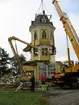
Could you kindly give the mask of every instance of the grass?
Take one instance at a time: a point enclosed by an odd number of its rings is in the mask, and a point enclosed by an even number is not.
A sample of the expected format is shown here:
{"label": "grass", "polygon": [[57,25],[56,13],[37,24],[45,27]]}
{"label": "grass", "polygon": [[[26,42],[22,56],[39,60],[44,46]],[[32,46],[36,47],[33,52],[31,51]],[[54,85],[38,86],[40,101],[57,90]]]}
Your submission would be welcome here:
{"label": "grass", "polygon": [[48,99],[47,98],[43,98],[41,93],[40,92],[36,92],[24,91],[14,92],[14,90],[10,91],[12,90],[6,89],[5,91],[5,88],[1,89],[0,87],[0,105],[48,105]]}
{"label": "grass", "polygon": [[0,105],[40,105],[40,101],[39,101],[41,94],[36,92],[35,93],[29,92],[15,92],[17,93],[13,92],[0,92]]}
{"label": "grass", "polygon": [[48,98],[46,97],[42,97],[44,96],[40,97],[39,102],[40,100],[40,105],[49,105],[48,100]]}

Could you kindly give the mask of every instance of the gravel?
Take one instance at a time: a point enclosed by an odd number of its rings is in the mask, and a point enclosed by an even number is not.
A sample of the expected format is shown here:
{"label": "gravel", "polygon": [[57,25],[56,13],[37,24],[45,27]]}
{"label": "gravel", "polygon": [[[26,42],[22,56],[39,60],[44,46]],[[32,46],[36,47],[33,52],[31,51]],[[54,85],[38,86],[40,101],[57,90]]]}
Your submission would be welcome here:
{"label": "gravel", "polygon": [[59,89],[55,89],[51,88],[47,93],[49,99],[49,103],[52,105],[79,105],[79,90],[78,89],[76,90],[67,90]]}

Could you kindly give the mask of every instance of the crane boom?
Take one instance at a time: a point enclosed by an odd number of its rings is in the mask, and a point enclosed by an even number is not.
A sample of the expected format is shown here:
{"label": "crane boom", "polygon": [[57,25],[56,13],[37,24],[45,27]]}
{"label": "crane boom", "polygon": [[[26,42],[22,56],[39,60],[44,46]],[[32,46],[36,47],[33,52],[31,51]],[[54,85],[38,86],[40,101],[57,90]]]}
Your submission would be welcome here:
{"label": "crane boom", "polygon": [[71,22],[67,14],[65,12],[63,13],[65,17],[67,20],[67,21],[69,24],[73,33],[76,40],[79,45],[79,38]]}
{"label": "crane boom", "polygon": [[63,13],[59,5],[58,4],[57,0],[52,0],[53,3],[59,15],[61,21],[62,21],[65,31],[68,36],[70,40],[76,55],[79,61],[79,46],[75,38],[76,34],[74,37],[74,34],[69,24],[69,23]]}

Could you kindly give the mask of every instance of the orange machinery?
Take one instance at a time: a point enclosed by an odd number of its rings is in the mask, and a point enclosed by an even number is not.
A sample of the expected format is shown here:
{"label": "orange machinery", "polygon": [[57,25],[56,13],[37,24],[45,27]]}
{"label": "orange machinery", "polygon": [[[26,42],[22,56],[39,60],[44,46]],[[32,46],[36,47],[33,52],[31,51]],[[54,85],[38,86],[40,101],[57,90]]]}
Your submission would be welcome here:
{"label": "orange machinery", "polygon": [[[54,5],[60,18],[60,20],[62,23],[65,30],[66,34],[69,38],[75,53],[79,61],[79,39],[74,28],[69,19],[66,13],[63,13],[59,5],[57,0],[52,0],[52,2]],[[64,70],[64,75],[62,76],[59,76],[62,78],[63,77],[63,79],[64,83],[69,86],[72,87],[74,85],[79,85],[79,80],[78,82],[79,78],[79,64],[74,65],[74,63],[71,63],[69,52],[69,47],[68,49],[68,61],[66,62],[64,62],[64,64],[67,63],[69,63],[69,67],[66,67]],[[61,75],[60,73],[59,75]]]}

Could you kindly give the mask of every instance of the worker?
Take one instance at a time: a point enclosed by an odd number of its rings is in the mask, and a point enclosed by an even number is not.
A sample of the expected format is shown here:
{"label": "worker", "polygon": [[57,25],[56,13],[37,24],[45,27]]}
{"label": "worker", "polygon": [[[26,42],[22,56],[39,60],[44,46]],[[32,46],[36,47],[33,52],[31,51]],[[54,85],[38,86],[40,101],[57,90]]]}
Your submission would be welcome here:
{"label": "worker", "polygon": [[41,82],[41,84],[45,84],[46,77],[42,74],[41,74],[39,78],[39,79]]}
{"label": "worker", "polygon": [[30,79],[31,85],[31,91],[34,92],[35,84],[35,80],[34,73],[33,73]]}
{"label": "worker", "polygon": [[46,79],[45,75],[41,74],[39,78],[39,79],[41,83],[42,91],[46,91],[45,92],[47,91],[47,87],[45,81],[46,83]]}

